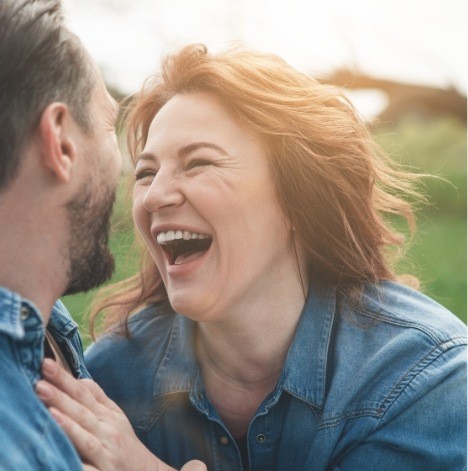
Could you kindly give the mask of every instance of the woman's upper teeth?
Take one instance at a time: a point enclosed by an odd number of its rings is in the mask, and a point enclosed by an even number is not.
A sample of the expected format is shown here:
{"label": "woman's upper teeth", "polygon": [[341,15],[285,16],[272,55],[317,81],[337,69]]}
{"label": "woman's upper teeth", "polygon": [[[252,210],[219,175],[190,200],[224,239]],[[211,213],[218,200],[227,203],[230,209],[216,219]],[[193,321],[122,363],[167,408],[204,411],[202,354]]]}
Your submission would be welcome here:
{"label": "woman's upper teeth", "polygon": [[170,231],[160,232],[157,235],[157,243],[162,244],[175,240],[179,240],[184,239],[184,240],[197,239],[206,239],[210,237],[209,235],[198,233],[186,231],[176,230],[168,230]]}

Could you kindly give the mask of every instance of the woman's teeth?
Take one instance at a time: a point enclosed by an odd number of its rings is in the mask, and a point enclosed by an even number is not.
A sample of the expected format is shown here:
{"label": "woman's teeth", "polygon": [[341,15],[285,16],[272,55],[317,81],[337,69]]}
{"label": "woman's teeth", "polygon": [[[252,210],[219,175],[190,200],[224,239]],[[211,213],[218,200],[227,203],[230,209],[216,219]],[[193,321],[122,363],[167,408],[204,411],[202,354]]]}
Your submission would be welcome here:
{"label": "woman's teeth", "polygon": [[161,245],[171,241],[177,240],[206,239],[210,238],[210,236],[205,234],[196,233],[187,231],[173,230],[168,230],[170,231],[161,232],[157,234],[157,242]]}

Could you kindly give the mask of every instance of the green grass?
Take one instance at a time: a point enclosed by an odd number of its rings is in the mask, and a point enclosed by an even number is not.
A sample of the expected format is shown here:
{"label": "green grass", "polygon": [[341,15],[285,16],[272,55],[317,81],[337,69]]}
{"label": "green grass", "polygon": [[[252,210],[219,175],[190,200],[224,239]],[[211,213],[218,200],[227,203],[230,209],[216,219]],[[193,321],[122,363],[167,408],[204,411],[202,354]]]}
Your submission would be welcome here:
{"label": "green grass", "polygon": [[376,131],[375,136],[380,145],[397,161],[412,171],[431,174],[439,176],[446,180],[431,178],[425,179],[423,190],[429,197],[431,206],[427,210],[436,210],[442,214],[455,213],[462,219],[466,221],[467,201],[467,168],[466,164],[467,152],[467,127],[458,121],[448,118],[443,118],[427,122],[422,122],[416,119],[407,118],[394,127],[384,127]]}
{"label": "green grass", "polygon": [[[127,190],[128,186],[128,178],[122,177],[118,188],[116,202],[113,210],[110,240],[110,248],[115,257],[116,269],[114,274],[109,283],[113,283],[128,278],[137,272],[139,257],[135,250],[134,241],[133,223],[131,215],[131,201]],[[85,346],[92,341],[89,334],[88,321],[89,308],[98,290],[99,289],[95,289],[88,292],[64,297],[63,301],[73,316],[74,320],[79,323]]]}
{"label": "green grass", "polygon": [[[133,243],[134,237],[132,231],[120,232],[122,231],[116,231],[111,234],[110,243],[111,250],[114,255],[116,264],[116,270],[110,282],[111,283],[120,281],[131,276],[137,272],[138,257],[135,253]],[[88,321],[89,308],[98,289],[87,292],[65,297],[62,299],[75,320],[79,324],[85,345],[89,344],[91,340],[89,333]]]}
{"label": "green grass", "polygon": [[[448,182],[434,179],[427,180],[425,190],[429,197],[431,205],[418,215],[418,228],[411,247],[403,261],[398,266],[399,272],[415,274],[422,281],[422,291],[434,298],[453,312],[466,323],[467,319],[466,272],[467,247],[466,212],[466,173],[467,137],[466,128],[459,123],[450,119],[436,120],[428,123],[410,119],[400,122],[396,128],[387,128],[376,131],[377,140],[396,160],[415,170],[442,175]],[[117,269],[112,282],[121,280],[135,273],[137,269],[137,256],[132,246],[133,238],[133,224],[131,218],[129,198],[126,194],[126,182],[122,181],[120,185],[112,222],[111,248],[115,256]],[[65,303],[74,317],[80,325],[86,345],[89,341],[86,313],[96,291],[85,294],[80,294],[64,298]]]}
{"label": "green grass", "polygon": [[466,259],[467,255],[466,242],[466,225],[465,221],[453,215],[430,214],[420,214],[418,218],[418,229],[407,254],[398,265],[398,273],[409,273],[418,277],[421,284],[421,291],[433,298],[453,312],[466,323],[467,319],[466,274]]}

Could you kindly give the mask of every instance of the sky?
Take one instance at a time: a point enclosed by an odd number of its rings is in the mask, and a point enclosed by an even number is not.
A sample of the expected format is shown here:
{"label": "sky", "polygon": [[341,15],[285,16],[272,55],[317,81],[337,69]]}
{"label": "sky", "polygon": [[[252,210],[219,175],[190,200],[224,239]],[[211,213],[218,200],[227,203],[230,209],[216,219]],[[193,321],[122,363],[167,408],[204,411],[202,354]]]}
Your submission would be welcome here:
{"label": "sky", "polygon": [[[320,78],[340,67],[346,67],[378,77],[398,80],[411,83],[455,88],[466,96],[468,48],[468,18],[466,0],[199,0],[63,0],[68,24],[77,33],[99,65],[107,82],[125,93],[136,92],[146,77],[158,70],[161,58],[188,43],[201,41],[212,51],[221,50],[237,42],[253,48],[277,54],[302,71]],[[384,104],[384,96],[367,94],[366,109],[370,116]]]}

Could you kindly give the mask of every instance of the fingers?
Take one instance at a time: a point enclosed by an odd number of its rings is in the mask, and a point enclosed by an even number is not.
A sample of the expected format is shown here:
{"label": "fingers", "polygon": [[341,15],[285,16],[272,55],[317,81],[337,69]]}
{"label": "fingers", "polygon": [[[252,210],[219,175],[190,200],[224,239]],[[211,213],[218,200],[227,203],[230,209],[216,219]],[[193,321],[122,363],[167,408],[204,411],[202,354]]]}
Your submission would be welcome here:
{"label": "fingers", "polygon": [[62,368],[59,367],[57,363],[49,359],[45,359],[42,366],[42,371],[44,378],[50,383],[70,397],[74,399],[79,403],[93,410],[96,402],[93,393],[83,384],[74,378]]}
{"label": "fingers", "polygon": [[78,380],[74,378],[54,361],[50,359],[45,359],[42,366],[42,372],[44,377],[47,381],[84,406],[95,412],[99,411],[98,404],[102,404],[107,408],[116,411],[121,410],[113,401],[108,398],[100,387],[96,383],[91,380]]}
{"label": "fingers", "polygon": [[[104,410],[100,417],[48,382],[42,380],[37,383],[36,391],[40,398],[48,407],[51,414],[72,442],[77,450],[83,461],[101,469],[111,470],[120,469],[112,465],[114,455],[113,451],[123,448],[123,440],[115,422],[107,422],[110,420],[108,410],[107,415],[104,406],[98,405]],[[113,445],[112,440],[119,441]]]}
{"label": "fingers", "polygon": [[[82,427],[77,423],[53,407],[49,409],[51,414],[73,443],[81,457],[87,461],[95,464],[100,461],[100,454],[102,454],[101,445],[100,441],[93,435]],[[85,469],[93,470],[98,469],[90,465],[86,465],[90,467]]]}
{"label": "fingers", "polygon": [[93,395],[96,400],[101,404],[107,408],[116,412],[122,412],[119,406],[107,396],[103,390],[97,383],[90,379],[83,379],[79,380],[81,384],[85,386]]}
{"label": "fingers", "polygon": [[207,471],[207,469],[206,465],[202,462],[197,460],[193,460],[185,464],[181,469],[181,471]]}
{"label": "fingers", "polygon": [[41,379],[36,386],[36,391],[41,400],[50,408],[54,409],[56,413],[60,412],[63,417],[67,416],[75,422],[80,424],[80,427],[86,430],[91,431],[98,432],[100,424],[98,419],[95,413],[55,387],[55,386]]}
{"label": "fingers", "polygon": [[[128,419],[120,408],[108,398],[99,386],[91,380],[77,380],[66,372],[50,359],[45,359],[43,365],[44,380],[39,381],[36,386],[37,394],[46,405],[55,419],[74,444],[78,452],[87,466],[86,470],[93,471],[97,469],[104,469],[109,471],[143,469],[142,465],[151,463],[154,469],[172,469],[163,463],[148,450],[137,438]],[[207,471],[204,467],[186,467],[185,471]]]}

